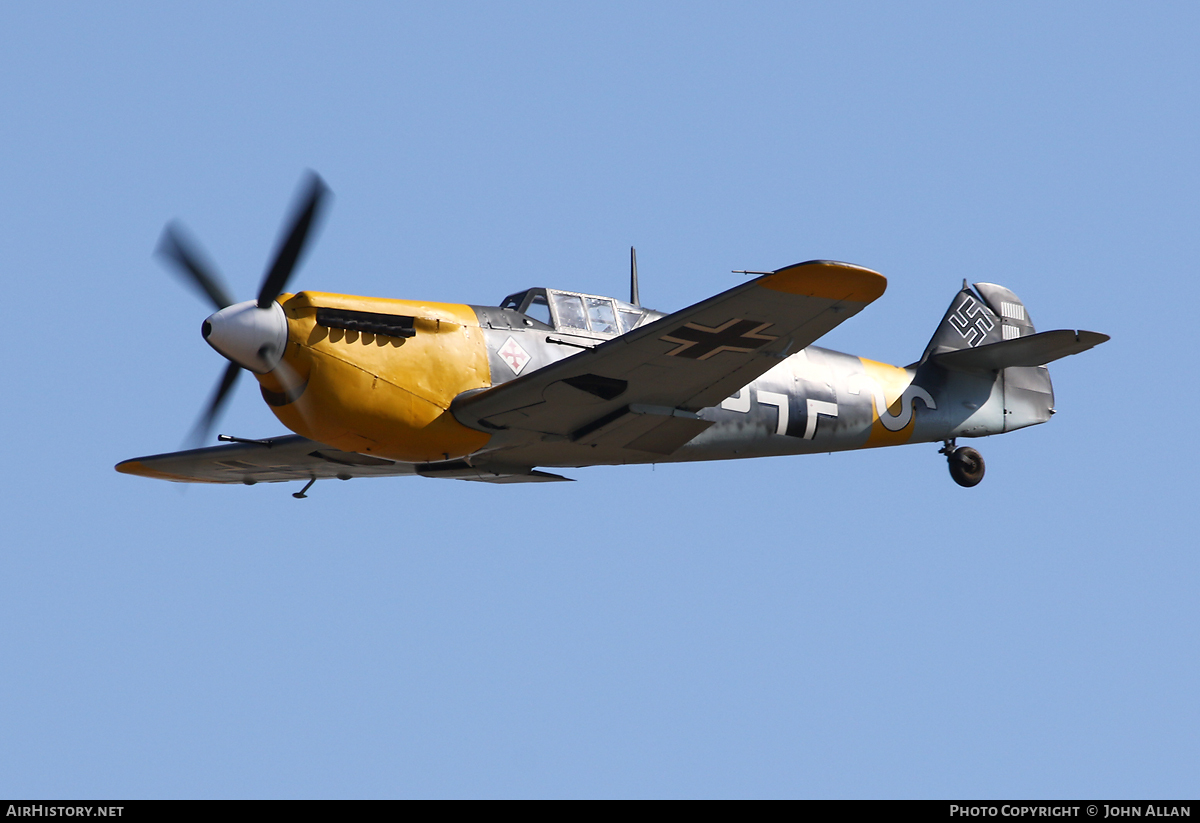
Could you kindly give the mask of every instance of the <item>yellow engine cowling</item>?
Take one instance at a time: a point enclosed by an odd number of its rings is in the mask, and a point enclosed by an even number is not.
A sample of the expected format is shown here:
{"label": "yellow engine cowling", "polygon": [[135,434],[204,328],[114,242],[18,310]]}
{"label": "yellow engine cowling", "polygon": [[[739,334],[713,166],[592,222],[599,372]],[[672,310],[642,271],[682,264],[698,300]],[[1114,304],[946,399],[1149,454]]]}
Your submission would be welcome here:
{"label": "yellow engine cowling", "polygon": [[[288,347],[280,365],[268,375],[258,375],[264,397],[280,421],[295,433],[345,451],[365,453],[407,462],[426,462],[464,457],[483,447],[490,436],[459,424],[448,411],[451,402],[460,392],[490,386],[487,350],[474,310],[465,305],[396,300],[312,292],[279,297],[288,322]],[[319,308],[412,318],[413,337],[327,327],[316,322]]]}

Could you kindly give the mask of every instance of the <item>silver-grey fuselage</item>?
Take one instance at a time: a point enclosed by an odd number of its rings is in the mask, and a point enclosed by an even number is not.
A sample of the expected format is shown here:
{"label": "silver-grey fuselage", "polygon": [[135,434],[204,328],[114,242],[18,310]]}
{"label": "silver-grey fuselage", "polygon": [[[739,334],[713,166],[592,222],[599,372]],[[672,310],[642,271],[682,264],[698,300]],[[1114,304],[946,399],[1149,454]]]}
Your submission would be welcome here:
{"label": "silver-grey fuselage", "polygon": [[[700,410],[699,416],[713,424],[670,455],[639,454],[628,449],[603,450],[582,443],[575,448],[559,438],[507,443],[500,436],[497,445],[511,461],[547,467],[697,461],[825,452],[992,435],[1046,421],[1052,412],[1053,398],[1047,370],[1042,367],[983,372],[952,371],[927,362],[901,368],[812,345],[787,357],[717,406]],[[497,385],[617,337],[536,321],[513,309],[474,306],[487,343],[492,384]],[[642,325],[665,315],[643,309]]]}

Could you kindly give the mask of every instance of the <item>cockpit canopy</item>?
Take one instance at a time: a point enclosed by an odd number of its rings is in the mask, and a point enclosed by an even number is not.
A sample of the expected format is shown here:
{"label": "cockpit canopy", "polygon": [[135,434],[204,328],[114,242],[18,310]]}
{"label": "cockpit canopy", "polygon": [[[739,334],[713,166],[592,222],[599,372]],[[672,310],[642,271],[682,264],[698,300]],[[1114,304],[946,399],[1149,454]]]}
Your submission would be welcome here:
{"label": "cockpit canopy", "polygon": [[633,329],[648,315],[655,314],[637,306],[608,297],[544,288],[533,288],[507,297],[501,304],[501,308],[514,309],[536,320],[566,332],[579,331],[605,335],[623,334]]}

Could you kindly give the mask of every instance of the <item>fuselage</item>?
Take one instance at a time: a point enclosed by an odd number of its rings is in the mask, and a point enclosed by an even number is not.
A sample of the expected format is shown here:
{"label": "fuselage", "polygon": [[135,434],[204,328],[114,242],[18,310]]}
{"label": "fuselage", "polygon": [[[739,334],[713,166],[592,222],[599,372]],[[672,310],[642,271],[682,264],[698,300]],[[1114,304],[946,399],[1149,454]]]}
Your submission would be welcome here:
{"label": "fuselage", "polygon": [[286,353],[273,371],[258,375],[264,398],[282,423],[303,436],[341,449],[405,462],[428,463],[501,452],[509,462],[546,467],[707,460],[837,451],[988,435],[1043,421],[1006,414],[1004,379],[999,375],[952,372],[928,364],[902,368],[813,346],[794,353],[718,405],[698,412],[714,424],[670,455],[600,448],[555,437],[513,437],[468,427],[453,416],[455,397],[504,383],[627,333],[665,315],[611,298],[545,289],[532,289],[509,298],[501,308],[385,299],[307,292],[279,297],[288,326]]}

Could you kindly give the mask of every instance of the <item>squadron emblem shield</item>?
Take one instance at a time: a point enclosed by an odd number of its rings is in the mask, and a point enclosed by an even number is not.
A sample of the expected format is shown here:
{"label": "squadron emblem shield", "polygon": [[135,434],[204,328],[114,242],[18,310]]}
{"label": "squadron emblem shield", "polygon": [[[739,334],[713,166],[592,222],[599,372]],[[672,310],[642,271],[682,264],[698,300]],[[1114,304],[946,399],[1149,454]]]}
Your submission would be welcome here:
{"label": "squadron emblem shield", "polygon": [[512,370],[515,375],[519,375],[531,359],[531,356],[510,336],[498,351],[499,356]]}

